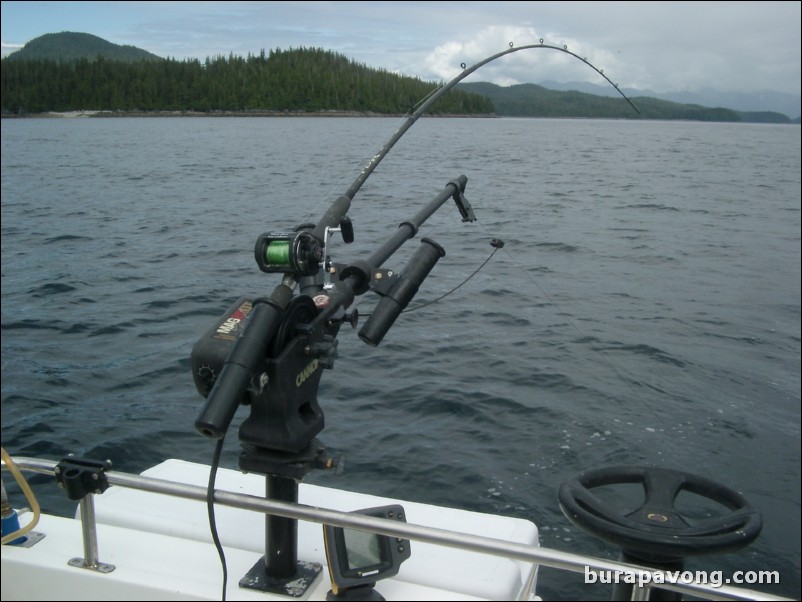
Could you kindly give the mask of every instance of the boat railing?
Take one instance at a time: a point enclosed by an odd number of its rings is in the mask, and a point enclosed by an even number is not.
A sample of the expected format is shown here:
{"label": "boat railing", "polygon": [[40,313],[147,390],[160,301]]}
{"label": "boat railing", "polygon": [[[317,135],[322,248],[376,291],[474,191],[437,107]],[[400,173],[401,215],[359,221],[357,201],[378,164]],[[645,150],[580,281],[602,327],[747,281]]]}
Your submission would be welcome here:
{"label": "boat railing", "polygon": [[[648,600],[652,584],[659,583],[659,589],[710,600],[791,600],[786,598],[754,590],[726,585],[714,586],[709,583],[676,581],[669,572],[532,545],[517,543],[488,537],[300,504],[268,499],[252,495],[215,489],[213,500],[218,505],[338,527],[355,529],[526,562],[537,566],[588,574],[613,574],[628,583],[633,583],[632,600]],[[116,471],[108,471],[106,475],[109,485],[204,502],[208,493],[205,487]],[[95,531],[92,495],[88,495],[80,502],[85,555],[88,561],[97,560],[97,540]],[[55,476],[58,462],[28,457],[16,457],[11,460],[20,470]],[[521,599],[529,599],[533,592],[535,570],[532,577],[522,592]],[[7,468],[4,460],[1,468]]]}

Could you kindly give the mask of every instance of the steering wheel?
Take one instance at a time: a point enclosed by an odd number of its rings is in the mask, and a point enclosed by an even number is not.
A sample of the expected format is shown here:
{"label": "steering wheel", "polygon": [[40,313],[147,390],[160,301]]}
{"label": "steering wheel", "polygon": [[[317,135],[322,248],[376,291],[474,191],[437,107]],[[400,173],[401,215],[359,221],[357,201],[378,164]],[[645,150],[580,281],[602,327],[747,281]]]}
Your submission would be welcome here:
{"label": "steering wheel", "polygon": [[[748,545],[759,535],[762,527],[762,516],[741,494],[712,480],[680,471],[652,467],[620,466],[587,471],[564,483],[559,490],[559,503],[564,514],[572,523],[620,547],[629,554],[646,559],[664,560],[733,551]],[[634,511],[622,510],[614,507],[593,493],[592,489],[603,486],[634,483],[642,484],[646,500]],[[692,519],[682,515],[675,505],[677,497],[682,489],[727,507],[731,512],[714,518]]]}

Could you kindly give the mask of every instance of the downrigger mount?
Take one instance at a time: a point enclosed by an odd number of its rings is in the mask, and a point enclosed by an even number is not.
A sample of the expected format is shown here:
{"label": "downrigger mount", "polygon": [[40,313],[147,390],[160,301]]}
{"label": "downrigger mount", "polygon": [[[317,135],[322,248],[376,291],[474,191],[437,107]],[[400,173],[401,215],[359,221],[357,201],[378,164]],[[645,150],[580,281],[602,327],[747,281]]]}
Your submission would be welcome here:
{"label": "downrigger mount", "polygon": [[[455,200],[464,221],[476,220],[464,193],[467,178],[459,175],[412,218],[403,222],[387,241],[367,257],[346,265],[332,262],[329,254],[330,234],[339,230],[346,242],[353,242],[353,227],[346,214],[351,202],[345,195],[338,198],[317,224],[305,224],[290,232],[269,232],[258,237],[255,247],[256,263],[263,272],[284,274],[281,282],[268,297],[240,298],[194,346],[191,358],[196,387],[207,400],[194,425],[206,437],[222,440],[239,406],[250,405],[250,414],[240,425],[239,437],[242,448],[238,466],[244,471],[267,475],[267,496],[278,501],[298,502],[298,482],[314,468],[333,468],[336,464],[316,437],[324,428],[324,414],[316,399],[323,369],[332,369],[337,355],[337,335],[344,322],[357,327],[357,310],[349,310],[356,297],[371,290],[381,297],[374,310],[359,332],[360,339],[377,347],[445,251],[435,242],[424,237],[402,272],[381,267],[407,240],[415,236],[424,222],[451,197]],[[274,516],[266,516],[266,555],[239,584],[286,594],[302,580],[312,581],[321,568],[297,561],[296,520]]]}

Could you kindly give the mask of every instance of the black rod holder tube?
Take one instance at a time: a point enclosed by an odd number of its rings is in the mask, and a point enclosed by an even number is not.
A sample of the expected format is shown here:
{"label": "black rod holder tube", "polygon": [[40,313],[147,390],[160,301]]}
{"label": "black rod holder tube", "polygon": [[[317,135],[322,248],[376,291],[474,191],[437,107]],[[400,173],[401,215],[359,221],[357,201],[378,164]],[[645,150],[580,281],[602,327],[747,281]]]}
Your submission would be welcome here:
{"label": "black rod holder tube", "polygon": [[[379,267],[409,239],[415,236],[422,224],[448,199],[463,194],[467,181],[466,175],[461,175],[447,184],[445,188],[411,219],[401,223],[395,233],[377,250],[372,253],[368,259],[355,262],[343,269],[340,280],[334,284],[334,289],[328,293],[330,300],[329,305],[316,317],[316,322],[328,320],[341,308],[349,307],[356,295],[364,294],[369,288],[369,284],[373,271]],[[381,335],[375,334],[380,341],[397,316],[396,315]],[[440,253],[445,254],[441,247],[429,240],[428,245],[437,247]],[[433,267],[433,263],[421,277],[421,282]],[[338,201],[344,198],[343,203],[347,201],[347,197],[340,197]],[[369,339],[375,340],[373,335],[368,334]],[[413,260],[410,265],[417,262]]]}
{"label": "black rod holder tube", "polygon": [[367,262],[374,269],[381,266],[391,255],[401,247],[406,240],[415,236],[420,226],[447,200],[457,194],[464,191],[467,180],[466,175],[461,175],[452,181],[434,198],[410,220],[402,223],[394,235],[370,256]]}
{"label": "black rod holder tube", "polygon": [[244,400],[258,364],[266,355],[267,346],[277,330],[286,307],[292,295],[292,290],[282,284],[276,287],[269,301],[255,304],[248,318],[247,325],[228,355],[202,410],[195,422],[196,429],[205,436],[214,439],[221,439],[225,434],[238,407]]}
{"label": "black rod holder tube", "polygon": [[414,254],[405,268],[403,273],[388,294],[382,298],[373,311],[371,316],[359,332],[359,336],[363,341],[372,346],[377,346],[403,310],[414,297],[423,281],[440,258],[446,254],[443,248],[435,242],[428,239],[422,239],[421,244]]}

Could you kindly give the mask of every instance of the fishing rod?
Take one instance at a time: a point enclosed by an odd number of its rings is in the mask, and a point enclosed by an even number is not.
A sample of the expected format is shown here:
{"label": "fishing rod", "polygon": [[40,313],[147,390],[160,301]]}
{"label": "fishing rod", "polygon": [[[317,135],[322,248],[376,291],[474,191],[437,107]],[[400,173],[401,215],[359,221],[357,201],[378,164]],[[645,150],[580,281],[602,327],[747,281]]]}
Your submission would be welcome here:
{"label": "fishing rod", "polygon": [[595,71],[611,84],[638,114],[642,113],[632,101],[603,71],[590,63],[586,57],[582,57],[568,49],[567,45],[559,46],[545,44],[541,37],[540,43],[515,47],[513,43],[509,42],[509,48],[491,56],[469,67],[462,63],[463,71],[447,83],[438,88],[416,109],[372,159],[371,159],[344,194],[347,198],[352,199],[377,166],[409,128],[438,100],[461,81],[488,63],[507,55],[524,50],[541,49],[550,49],[565,53],[583,62]]}

